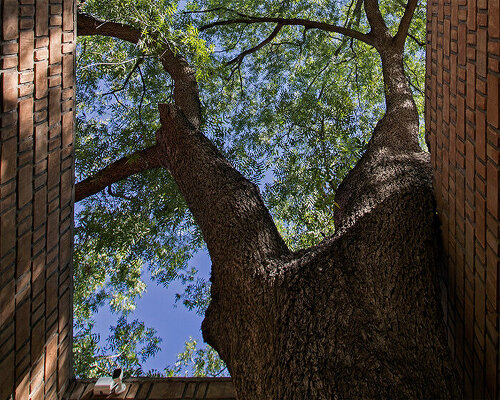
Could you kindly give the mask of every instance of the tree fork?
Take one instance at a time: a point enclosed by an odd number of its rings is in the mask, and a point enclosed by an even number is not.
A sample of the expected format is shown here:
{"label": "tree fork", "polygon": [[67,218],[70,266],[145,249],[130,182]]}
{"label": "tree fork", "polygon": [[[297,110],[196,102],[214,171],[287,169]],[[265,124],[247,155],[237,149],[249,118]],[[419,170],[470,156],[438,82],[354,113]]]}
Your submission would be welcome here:
{"label": "tree fork", "polygon": [[[257,186],[245,179],[220,153],[211,142],[189,123],[180,109],[173,105],[162,104],[159,108],[162,128],[156,140],[163,145],[167,158],[166,163],[189,207],[201,229],[212,260],[211,288],[211,303],[206,313],[202,328],[205,341],[214,345],[223,359],[229,361],[228,366],[236,382],[245,365],[259,365],[263,368],[272,362],[266,358],[272,355],[274,332],[263,325],[264,331],[259,331],[258,321],[269,319],[268,310],[274,306],[271,278],[277,267],[291,254],[279,234],[269,213],[262,200]],[[229,325],[237,329],[237,334],[229,336],[223,333]],[[254,351],[242,357],[249,347]],[[223,346],[217,345],[221,340],[227,341]],[[257,385],[265,385],[264,380]]]}
{"label": "tree fork", "polygon": [[[199,130],[197,88],[193,83],[194,75],[183,59],[167,56],[162,61],[167,72],[176,74],[175,86],[180,89],[175,105],[159,105],[161,126],[156,141],[162,148],[162,164],[169,169],[202,231],[212,260],[212,299],[202,327],[205,340],[216,349],[227,364],[239,399],[417,399],[426,398],[457,399],[461,394],[446,346],[446,338],[439,304],[436,271],[436,227],[429,158],[417,148],[418,117],[402,66],[402,45],[416,2],[407,7],[396,38],[392,38],[383,20],[376,0],[365,0],[365,9],[372,31],[359,39],[374,45],[381,55],[385,80],[386,114],[377,125],[366,152],[338,189],[336,200],[341,209],[335,211],[336,234],[315,247],[293,253],[288,250],[278,232],[256,186],[241,176]],[[277,19],[267,18],[268,22],[281,23]]]}
{"label": "tree fork", "polygon": [[[224,209],[234,207],[240,199],[234,198],[216,213],[224,226],[199,223],[206,238],[214,262],[212,291],[214,297],[203,325],[204,338],[221,354],[231,372],[239,399],[325,399],[370,398],[412,399],[429,398],[454,399],[461,396],[458,382],[448,353],[438,294],[435,239],[437,235],[429,159],[418,147],[418,114],[404,73],[400,45],[388,33],[375,1],[366,1],[365,5],[372,27],[371,35],[382,58],[385,85],[387,113],[378,124],[365,154],[338,190],[337,197],[340,209],[336,216],[337,233],[318,246],[293,254],[266,251],[277,242],[230,242],[225,245],[225,257],[219,258],[217,250],[210,247],[211,235],[230,231],[229,238],[246,235],[245,226],[224,218]],[[266,232],[275,226],[269,218],[256,219]],[[248,247],[259,249],[260,258],[248,251]],[[213,198],[227,198],[211,191]],[[203,165],[210,164],[214,160],[203,159]]]}
{"label": "tree fork", "polygon": [[[161,128],[156,138],[166,156],[165,163],[178,185],[202,231],[214,263],[228,262],[233,256],[227,252],[226,245],[237,246],[239,253],[262,259],[277,258],[289,252],[278,232],[270,215],[261,197],[257,186],[246,179],[231,165],[217,149],[185,116],[180,108],[172,104],[159,104]],[[259,245],[268,250],[259,250]]]}

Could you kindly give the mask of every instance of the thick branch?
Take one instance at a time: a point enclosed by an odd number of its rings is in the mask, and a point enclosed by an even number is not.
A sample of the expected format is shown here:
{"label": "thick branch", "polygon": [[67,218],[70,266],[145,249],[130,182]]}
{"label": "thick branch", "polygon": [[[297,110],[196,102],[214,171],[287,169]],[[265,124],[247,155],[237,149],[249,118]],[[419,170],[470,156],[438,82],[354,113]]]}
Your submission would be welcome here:
{"label": "thick branch", "polygon": [[277,35],[281,29],[283,25],[278,23],[276,27],[273,31],[268,37],[256,46],[243,52],[239,55],[233,59],[226,63],[226,65],[230,65],[237,62],[241,63],[245,56],[246,56],[260,49],[273,40]]}
{"label": "thick branch", "polygon": [[349,28],[337,26],[322,22],[308,20],[300,18],[290,18],[268,17],[250,17],[246,18],[239,18],[221,21],[216,21],[212,23],[205,25],[200,28],[200,31],[212,28],[213,27],[234,24],[241,23],[245,24],[266,23],[274,23],[283,25],[298,26],[302,26],[311,29],[317,29],[342,34],[362,41],[370,45],[373,45],[373,40],[367,35],[358,31]]}
{"label": "thick branch", "polygon": [[[289,252],[279,233],[259,193],[258,187],[243,177],[202,133],[194,129],[175,105],[159,104],[162,127],[157,136],[157,140],[163,147],[169,170],[202,232],[212,260],[212,279],[217,279],[218,274],[229,274],[222,268],[231,266],[246,271],[242,274],[250,279],[256,274],[263,273],[268,263]],[[255,265],[242,261],[249,259],[254,260]]]}
{"label": "thick branch", "polygon": [[75,189],[75,203],[102,190],[113,183],[117,182],[137,173],[147,170],[157,168],[163,166],[160,162],[161,156],[161,148],[157,144],[148,148],[133,153],[111,164],[92,176],[76,184]]}
{"label": "thick branch", "polygon": [[378,0],[364,0],[365,11],[366,15],[371,28],[370,36],[378,38],[377,42],[391,36],[390,35],[388,30],[383,18],[378,4]]}
{"label": "thick branch", "polygon": [[80,36],[90,36],[99,35],[113,37],[133,43],[138,43],[141,36],[140,31],[128,25],[117,23],[99,20],[89,15],[78,13],[77,18],[77,34]]}
{"label": "thick branch", "polygon": [[405,10],[404,14],[400,22],[397,33],[394,38],[394,41],[397,48],[402,49],[404,46],[405,41],[408,34],[408,30],[411,23],[412,18],[418,2],[418,0],[408,0]]}
{"label": "thick branch", "polygon": [[184,114],[192,125],[196,128],[200,127],[201,119],[201,103],[199,99],[199,91],[194,68],[191,67],[185,58],[178,54],[175,54],[167,47],[161,55],[161,61],[164,68],[171,76],[175,83],[173,96],[175,104],[181,108]]}

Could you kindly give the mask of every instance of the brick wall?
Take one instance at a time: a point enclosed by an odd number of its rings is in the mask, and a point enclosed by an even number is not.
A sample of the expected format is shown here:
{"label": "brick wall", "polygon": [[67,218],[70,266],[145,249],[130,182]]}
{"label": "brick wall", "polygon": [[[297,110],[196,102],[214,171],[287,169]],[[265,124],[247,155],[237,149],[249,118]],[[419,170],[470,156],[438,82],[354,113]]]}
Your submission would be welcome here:
{"label": "brick wall", "polygon": [[[126,400],[176,400],[178,399],[235,400],[234,390],[232,385],[231,378],[133,378],[123,379],[126,385],[126,389],[118,398]],[[87,379],[73,382],[67,395],[67,400],[90,400],[102,398],[102,397],[93,396],[93,390],[96,379]]]}
{"label": "brick wall", "polygon": [[0,111],[1,126],[0,209],[0,400],[58,398],[68,385],[71,368],[71,273],[73,162],[72,136],[73,132],[75,38],[74,0],[2,0],[0,4],[1,38],[0,61],[2,104]]}
{"label": "brick wall", "polygon": [[499,261],[499,176],[500,172],[499,99],[500,26],[499,0],[432,0],[428,2],[427,25],[426,132],[433,161],[435,190],[444,246],[446,292],[443,297],[449,344],[464,380],[466,398],[500,399],[499,364],[499,287],[498,283]]}

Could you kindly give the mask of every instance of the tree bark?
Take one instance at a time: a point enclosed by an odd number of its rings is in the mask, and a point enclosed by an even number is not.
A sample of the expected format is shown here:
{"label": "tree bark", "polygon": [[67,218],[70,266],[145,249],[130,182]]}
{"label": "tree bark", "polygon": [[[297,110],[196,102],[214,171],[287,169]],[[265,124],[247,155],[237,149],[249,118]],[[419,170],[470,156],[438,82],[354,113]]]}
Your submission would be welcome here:
{"label": "tree bark", "polygon": [[[137,173],[162,166],[160,159],[165,160],[165,156],[160,154],[161,148],[156,144],[146,149],[137,151],[113,163],[97,173],[76,184],[75,193],[75,203],[98,192],[110,185]],[[201,122],[201,104],[199,98],[199,92],[194,70],[182,55],[174,53],[169,46],[163,43],[158,58],[166,72],[171,76],[175,83],[174,88],[174,103],[183,110],[183,114],[192,126],[198,128]],[[92,36],[97,35],[113,37],[133,43],[138,43],[142,38],[141,32],[134,27],[126,24],[104,21],[79,12],[77,16],[77,28],[79,36]],[[167,164],[162,163],[168,168]]]}
{"label": "tree bark", "polygon": [[402,60],[402,43],[415,4],[408,5],[396,39],[391,37],[375,0],[365,0],[365,11],[372,29],[366,37],[381,54],[386,100],[386,113],[376,126],[366,152],[338,189],[336,195],[335,234],[315,247],[291,253],[280,236],[256,186],[244,178],[200,131],[198,92],[192,71],[181,56],[169,56],[162,61],[166,70],[175,75],[176,87],[180,88],[174,104],[159,105],[161,128],[156,134],[161,162],[170,171],[203,233],[212,261],[212,299],[202,326],[204,339],[218,351],[230,371],[238,399],[459,399],[461,392],[448,351],[439,301],[436,265],[437,230],[429,158],[418,146],[418,115],[404,72]]}
{"label": "tree bark", "polygon": [[204,339],[217,350],[228,366],[239,399],[454,399],[461,398],[460,389],[448,351],[439,300],[436,265],[437,230],[429,158],[418,146],[418,114],[404,73],[401,53],[382,43],[379,47],[383,64],[386,95],[386,114],[377,125],[364,156],[340,186],[336,197],[339,207],[335,214],[336,234],[317,246],[294,253],[287,249],[262,201],[257,187],[241,176],[175,106],[161,106],[160,111],[163,128],[157,140],[164,146],[171,172],[201,228],[212,259],[212,299],[202,326]]}
{"label": "tree bark", "polygon": [[160,111],[163,129],[156,140],[164,146],[171,172],[201,228],[212,259],[212,299],[202,326],[204,339],[217,350],[228,365],[239,399],[421,399],[425,398],[458,399],[461,394],[447,349],[439,301],[436,268],[436,244],[437,232],[429,159],[417,146],[418,115],[402,69],[402,59],[390,53],[382,55],[386,81],[387,113],[378,124],[365,154],[340,187],[337,194],[336,233],[318,246],[294,253],[287,249],[261,199],[258,189],[239,174],[175,106],[161,106]]}

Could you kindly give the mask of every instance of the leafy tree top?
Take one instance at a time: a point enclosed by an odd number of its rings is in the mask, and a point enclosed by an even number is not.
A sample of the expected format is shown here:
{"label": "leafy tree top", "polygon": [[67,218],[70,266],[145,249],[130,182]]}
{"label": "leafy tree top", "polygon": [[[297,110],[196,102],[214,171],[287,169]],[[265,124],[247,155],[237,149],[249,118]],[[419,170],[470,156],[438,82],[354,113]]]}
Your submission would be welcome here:
{"label": "leafy tree top", "polygon": [[[384,112],[384,88],[376,38],[372,34],[363,1],[299,1],[277,2],[245,1],[199,1],[183,3],[169,1],[87,0],[79,5],[78,79],[76,155],[77,197],[77,221],[75,233],[75,324],[87,342],[93,333],[86,328],[94,313],[105,304],[110,304],[114,312],[127,316],[144,291],[143,274],[149,273],[154,280],[166,286],[175,278],[187,282],[187,291],[179,297],[190,307],[203,311],[208,301],[206,294],[207,282],[199,281],[186,264],[192,254],[203,246],[201,234],[174,182],[166,170],[161,168],[161,153],[156,142],[156,134],[160,126],[158,104],[176,102],[184,111],[192,123],[199,126],[239,171],[262,187],[264,198],[287,245],[296,250],[317,243],[334,232],[333,217],[335,192],[342,179],[363,153],[374,126]],[[413,89],[419,112],[423,110],[423,52],[425,13],[422,5],[391,0],[379,2],[378,6],[391,34],[403,45],[407,35],[398,34],[398,27],[407,26],[408,34],[404,54],[406,73]],[[201,103],[182,95],[194,89]],[[410,7],[417,8],[411,24],[407,21]]]}

